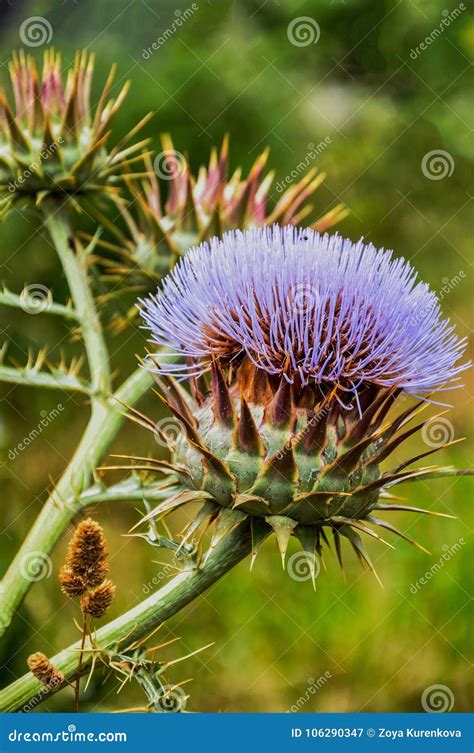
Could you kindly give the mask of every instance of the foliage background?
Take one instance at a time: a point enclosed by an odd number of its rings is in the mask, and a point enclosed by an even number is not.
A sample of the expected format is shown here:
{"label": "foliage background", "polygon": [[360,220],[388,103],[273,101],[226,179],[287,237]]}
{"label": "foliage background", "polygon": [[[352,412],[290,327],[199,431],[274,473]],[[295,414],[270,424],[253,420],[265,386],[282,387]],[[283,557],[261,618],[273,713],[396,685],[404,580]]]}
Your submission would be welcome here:
{"label": "foliage background", "polygon": [[[318,209],[324,210],[342,199],[352,211],[339,230],[354,240],[362,236],[410,258],[435,290],[450,287],[442,306],[464,336],[469,334],[472,309],[471,247],[472,225],[467,177],[472,166],[468,140],[472,110],[467,93],[469,57],[474,45],[474,23],[466,11],[415,60],[409,54],[441,22],[446,4],[437,0],[281,2],[201,0],[197,12],[148,60],[142,54],[186,8],[173,2],[39,0],[2,6],[2,76],[11,51],[20,46],[19,25],[28,15],[46,16],[54,29],[53,43],[70,62],[76,49],[86,47],[97,54],[97,85],[113,61],[118,62],[119,80],[131,78],[134,85],[117,122],[117,137],[152,108],[156,114],[146,130],[158,152],[160,131],[168,131],[196,169],[227,131],[231,136],[231,164],[248,167],[267,143],[271,146],[271,164],[281,181],[308,153],[308,144],[332,139],[314,163],[329,176],[318,194]],[[455,711],[467,710],[471,699],[468,619],[472,573],[472,492],[466,479],[413,484],[408,488],[411,502],[457,516],[456,521],[404,515],[393,521],[431,549],[432,557],[396,540],[394,552],[373,545],[370,550],[384,584],[384,590],[349,557],[345,584],[332,557],[327,555],[328,572],[318,578],[316,595],[308,582],[296,583],[280,569],[274,542],[268,542],[251,575],[245,562],[160,630],[162,639],[180,635],[182,641],[163,655],[176,656],[214,641],[213,647],[178,666],[169,676],[173,683],[191,677],[189,709],[207,711],[285,711],[303,699],[302,711],[419,711],[422,691],[431,684],[445,684],[455,695]],[[47,484],[59,476],[86,422],[87,410],[79,397],[0,385],[1,560],[4,569],[40,508]],[[76,638],[73,606],[62,599],[55,575],[64,555],[66,539],[53,555],[53,576],[34,584],[1,648],[2,684],[25,672],[27,655],[35,649],[53,653]],[[162,557],[145,544],[123,536],[138,517],[130,504],[99,507],[93,515],[104,525],[112,553],[111,570],[118,587],[114,615],[137,603],[163,576],[163,566],[152,561]],[[2,226],[0,277],[15,292],[31,281],[49,286],[58,301],[66,295],[54,253],[30,215],[14,215]],[[1,330],[12,342],[10,353],[23,363],[28,347],[37,348],[46,340],[58,354],[58,344],[70,351],[67,330],[53,318],[1,310]],[[138,690],[130,685],[117,697],[115,682],[98,676],[89,691],[84,710],[121,709],[143,703]],[[472,436],[472,381],[467,376],[465,388],[452,393],[453,410],[449,417],[456,437]],[[133,327],[113,341],[114,369],[130,373],[146,338]],[[292,18],[308,15],[317,20],[321,31],[319,43],[300,48],[289,43],[286,29]],[[455,163],[454,174],[439,181],[426,179],[421,170],[422,157],[433,148],[448,151]],[[12,460],[7,455],[59,401],[66,408],[33,444]],[[129,451],[158,449],[149,437],[129,424],[113,449]],[[412,586],[460,539],[459,552],[426,584],[414,593]],[[469,466],[469,441],[445,451],[443,462]],[[41,706],[40,710],[71,710],[70,692],[66,690]],[[143,404],[144,411],[159,418],[159,408],[151,395]],[[314,695],[308,688],[326,672],[332,675]]]}

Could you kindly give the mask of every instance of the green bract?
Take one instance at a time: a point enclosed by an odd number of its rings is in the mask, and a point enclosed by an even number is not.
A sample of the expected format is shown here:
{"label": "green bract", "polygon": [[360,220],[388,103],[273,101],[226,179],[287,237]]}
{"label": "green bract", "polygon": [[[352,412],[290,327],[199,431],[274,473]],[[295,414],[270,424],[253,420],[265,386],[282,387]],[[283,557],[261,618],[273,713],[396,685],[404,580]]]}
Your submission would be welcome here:
{"label": "green bract", "polygon": [[126,96],[128,84],[124,85],[116,97],[110,97],[115,70],[110,72],[95,108],[91,108],[91,86],[93,74],[93,57],[84,52],[76,57],[74,67],[68,71],[66,80],[63,84],[60,55],[49,49],[45,54],[41,76],[33,58],[21,52],[13,57],[10,67],[10,74],[15,103],[14,107],[10,105],[4,91],[0,91],[0,208],[4,215],[15,202],[24,200],[37,205],[50,196],[75,203],[86,195],[93,197],[104,194],[117,195],[118,185],[126,179],[129,168],[142,155],[130,156],[144,147],[144,141],[126,147],[129,138],[145,123],[149,116],[145,118],[126,136],[111,149],[107,148],[111,124]]}
{"label": "green bract", "polygon": [[[203,501],[203,507],[184,533],[183,544],[189,541],[201,526],[204,531],[211,522],[216,522],[209,552],[240,522],[261,519],[275,532],[283,563],[290,536],[295,536],[301,544],[314,580],[317,559],[330,534],[341,565],[341,537],[347,539],[361,561],[373,570],[360,533],[385,541],[370,526],[386,529],[423,548],[377,515],[382,511],[405,510],[437,515],[430,511],[394,503],[389,487],[402,482],[454,473],[453,469],[430,466],[411,470],[407,467],[420,456],[384,473],[379,466],[403,441],[422,427],[425,422],[404,428],[426,403],[415,403],[394,417],[387,418],[401,391],[370,386],[362,395],[359,408],[348,409],[341,405],[334,390],[318,401],[296,404],[294,387],[282,377],[277,385],[256,369],[251,384],[230,387],[218,366],[212,367],[211,389],[206,398],[195,401],[170,377],[157,377],[163,397],[181,430],[181,436],[164,432],[161,439],[168,442],[172,455],[171,466],[162,465],[165,473],[175,473],[182,487],[169,499],[159,504],[144,520],[160,517],[192,501]],[[253,562],[261,538],[255,540]],[[429,455],[440,446],[423,454]]]}

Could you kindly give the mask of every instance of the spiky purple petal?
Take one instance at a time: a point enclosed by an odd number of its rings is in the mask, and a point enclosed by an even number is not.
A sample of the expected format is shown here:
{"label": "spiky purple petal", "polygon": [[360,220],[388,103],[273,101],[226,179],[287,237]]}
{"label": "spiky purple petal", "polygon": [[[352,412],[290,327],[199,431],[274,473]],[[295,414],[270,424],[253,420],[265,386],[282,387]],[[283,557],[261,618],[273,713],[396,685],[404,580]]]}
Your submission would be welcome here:
{"label": "spiky purple petal", "polygon": [[367,383],[388,386],[396,385],[412,394],[425,394],[434,390],[451,387],[468,364],[456,365],[465,348],[465,339],[458,338],[450,321],[442,318],[437,297],[403,258],[394,259],[392,251],[375,248],[372,244],[354,243],[335,235],[320,235],[311,229],[269,228],[232,231],[192,249],[164,281],[161,291],[141,302],[141,313],[154,342],[186,357],[186,364],[164,363],[160,354],[160,371],[186,376],[209,370],[213,358],[239,362],[246,355],[257,368],[272,374],[284,375],[289,382],[337,384],[354,392]]}

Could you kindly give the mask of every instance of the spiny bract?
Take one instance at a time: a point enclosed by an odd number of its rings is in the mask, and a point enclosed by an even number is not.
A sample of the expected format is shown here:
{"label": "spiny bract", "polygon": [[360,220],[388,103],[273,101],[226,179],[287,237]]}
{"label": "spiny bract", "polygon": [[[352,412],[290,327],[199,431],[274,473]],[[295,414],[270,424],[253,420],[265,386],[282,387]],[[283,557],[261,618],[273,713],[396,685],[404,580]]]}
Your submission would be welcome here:
{"label": "spiny bract", "polygon": [[[142,290],[144,294],[155,289],[157,284],[175,262],[193,246],[231,229],[257,227],[277,222],[281,225],[298,225],[313,212],[312,197],[326,176],[314,167],[281,194],[272,208],[269,196],[275,172],[264,173],[269,153],[268,149],[258,156],[247,176],[238,168],[229,176],[229,139],[225,138],[219,155],[212,149],[208,167],[202,166],[194,178],[187,157],[175,149],[170,136],[166,133],[162,137],[163,150],[156,157],[153,164],[149,157],[144,158],[149,177],[130,186],[134,209],[121,204],[120,209],[127,226],[127,232],[123,233],[118,226],[99,213],[96,218],[117,238],[118,245],[103,241],[104,246],[118,255],[120,262],[105,257],[102,261],[106,271],[104,281],[117,284],[112,293],[115,297],[121,292],[127,292],[124,279],[132,291]],[[323,231],[340,221],[348,213],[342,204],[338,205],[315,220],[312,226],[319,231]],[[128,320],[137,313],[134,306],[128,313]],[[164,202],[161,195],[163,188],[167,192]]]}
{"label": "spiny bract", "polygon": [[74,204],[86,195],[95,199],[105,194],[117,197],[119,184],[136,175],[125,175],[137,159],[142,160],[142,155],[131,156],[144,147],[145,141],[126,146],[129,140],[150,117],[145,118],[111,150],[107,149],[111,123],[124,101],[128,88],[126,83],[115,98],[110,96],[113,84],[114,68],[109,74],[94,112],[91,106],[91,88],[93,73],[93,57],[84,52],[77,55],[73,68],[69,69],[64,84],[60,55],[51,50],[46,50],[41,75],[34,59],[20,51],[10,62],[10,74],[15,106],[11,106],[4,91],[0,90],[0,211],[5,215],[16,201],[26,201],[38,204],[48,197],[54,196]]}
{"label": "spiny bract", "polygon": [[[349,540],[360,559],[372,567],[359,532],[380,538],[371,526],[380,526],[411,540],[377,515],[382,510],[422,510],[393,503],[389,488],[401,482],[456,474],[455,469],[430,466],[409,470],[411,463],[441,448],[434,447],[385,473],[379,467],[398,445],[424,425],[405,427],[427,401],[411,405],[395,417],[388,413],[401,393],[421,394],[453,385],[466,365],[455,365],[466,345],[441,318],[437,299],[403,259],[394,260],[391,252],[303,230],[273,228],[229,233],[191,251],[164,282],[162,290],[141,304],[141,312],[155,342],[184,357],[184,363],[154,363],[155,375],[163,397],[184,433],[173,445],[171,469],[176,492],[147,516],[160,516],[190,501],[203,500],[204,506],[183,537],[187,542],[201,524],[217,520],[210,550],[231,529],[245,519],[263,519],[275,532],[283,559],[291,534],[297,537],[304,548],[312,574],[328,529],[332,530],[337,556],[341,560],[340,536]],[[188,378],[191,396],[171,375]]]}

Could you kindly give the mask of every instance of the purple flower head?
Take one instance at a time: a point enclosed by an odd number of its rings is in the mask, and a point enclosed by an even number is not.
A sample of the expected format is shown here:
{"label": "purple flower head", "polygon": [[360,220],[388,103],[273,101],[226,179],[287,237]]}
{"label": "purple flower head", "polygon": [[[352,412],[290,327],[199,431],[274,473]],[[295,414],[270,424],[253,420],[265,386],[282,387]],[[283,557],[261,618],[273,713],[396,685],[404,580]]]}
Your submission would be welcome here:
{"label": "purple flower head", "polygon": [[159,355],[160,372],[190,377],[205,373],[215,359],[223,366],[239,366],[245,361],[270,375],[284,376],[288,382],[302,385],[335,385],[354,392],[370,384],[388,387],[397,386],[411,394],[425,394],[434,390],[452,387],[468,364],[456,365],[467,344],[456,336],[453,324],[442,318],[437,297],[403,258],[396,259],[391,252],[360,241],[355,243],[335,235],[320,235],[314,231],[275,226],[271,228],[232,231],[192,249],[164,280],[161,291],[141,302],[141,313],[154,343],[184,356],[184,363],[164,363],[163,353]]}

